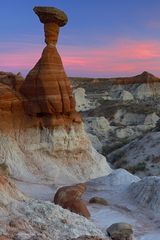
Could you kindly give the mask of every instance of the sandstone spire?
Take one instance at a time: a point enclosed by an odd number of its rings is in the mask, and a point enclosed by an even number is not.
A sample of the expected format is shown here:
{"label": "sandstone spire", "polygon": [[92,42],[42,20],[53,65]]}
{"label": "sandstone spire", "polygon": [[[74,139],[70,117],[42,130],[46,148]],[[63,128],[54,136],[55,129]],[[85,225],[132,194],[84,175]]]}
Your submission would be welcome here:
{"label": "sandstone spire", "polygon": [[[47,45],[43,50],[41,58],[27,76],[24,83],[21,88],[21,93],[26,97],[27,101],[25,104],[25,108],[26,112],[30,115],[37,116],[56,116],[58,115],[64,118],[67,116],[67,118],[74,118],[77,113],[75,115],[75,101],[73,96],[70,82],[65,73],[61,59],[61,58],[56,48],[56,44],[58,39],[59,28],[65,25],[68,20],[66,14],[58,9],[51,7],[35,7],[33,10],[38,16],[40,20],[44,25],[45,38],[45,42]],[[76,118],[80,122],[80,117]]]}
{"label": "sandstone spire", "polygon": [[47,45],[44,49],[40,59],[33,69],[30,71],[25,80],[20,75],[8,74],[5,80],[5,73],[0,73],[3,77],[3,81],[0,85],[0,120],[1,124],[0,129],[0,137],[1,141],[0,148],[0,155],[1,161],[9,174],[15,178],[27,181],[42,183],[54,183],[62,185],[73,184],[80,182],[84,182],[88,179],[94,178],[108,174],[111,170],[104,157],[96,152],[84,130],[84,126],[79,114],[75,110],[75,104],[70,83],[64,71],[61,59],[56,48],[56,44],[58,37],[59,27],[64,25],[67,21],[66,15],[61,11],[54,8],[42,7],[37,7],[33,9],[39,17],[41,22],[44,23],[45,37],[45,41]]}

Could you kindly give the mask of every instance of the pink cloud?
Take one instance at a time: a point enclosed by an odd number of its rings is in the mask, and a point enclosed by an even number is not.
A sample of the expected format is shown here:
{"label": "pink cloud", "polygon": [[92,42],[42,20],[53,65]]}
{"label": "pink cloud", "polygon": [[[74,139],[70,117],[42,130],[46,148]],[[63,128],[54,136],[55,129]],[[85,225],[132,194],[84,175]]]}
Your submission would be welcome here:
{"label": "pink cloud", "polygon": [[[40,45],[27,44],[19,43],[1,43],[1,48],[3,51],[0,55],[0,71],[11,71],[16,72],[23,71],[27,69],[29,69],[34,66],[38,58],[39,59],[40,58],[42,46]],[[3,50],[2,48],[3,45]]]}
{"label": "pink cloud", "polygon": [[[113,42],[109,45],[104,46],[100,46],[96,48],[83,48],[71,46],[58,46],[58,49],[62,57],[63,63],[68,75],[85,76],[106,76],[115,75],[115,76],[136,74],[145,70],[160,75],[160,45],[158,41],[143,41],[124,39],[119,39],[119,41]],[[43,46],[39,45],[39,46],[30,44],[29,47],[27,44],[23,49],[23,44],[20,49],[12,47],[16,51],[5,53],[0,54],[0,70],[4,70],[6,69],[12,71],[22,71],[31,69],[35,64],[39,58],[42,50]]]}
{"label": "pink cloud", "polygon": [[124,40],[119,40],[119,41],[112,43],[112,45],[108,47],[107,45],[96,49],[77,49],[74,47],[64,47],[60,50],[63,61],[66,68],[70,69],[75,69],[89,74],[93,73],[98,75],[102,73],[108,75],[113,74],[118,75],[127,73],[125,75],[132,73],[141,72],[145,70],[153,72],[160,72],[160,46],[159,42],[154,41],[150,41],[142,42],[144,41]]}

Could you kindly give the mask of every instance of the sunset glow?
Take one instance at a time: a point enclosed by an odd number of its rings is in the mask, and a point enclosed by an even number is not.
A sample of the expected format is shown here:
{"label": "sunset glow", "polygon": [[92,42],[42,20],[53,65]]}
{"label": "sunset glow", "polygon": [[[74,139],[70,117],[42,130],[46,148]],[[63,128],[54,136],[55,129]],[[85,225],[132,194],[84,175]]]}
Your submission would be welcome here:
{"label": "sunset glow", "polygon": [[[153,41],[143,42],[139,41],[127,40],[119,40],[108,47],[107,45],[99,48],[81,48],[63,45],[58,47],[60,54],[61,54],[63,63],[66,70],[70,75],[74,75],[93,76],[97,74],[97,76],[118,75],[129,75],[133,73],[139,73],[145,70],[148,71],[154,72],[158,74],[160,67],[160,46],[159,42]],[[26,74],[35,64],[39,58],[41,54],[42,46],[29,45],[24,47],[24,51],[20,51],[4,53],[0,54],[0,59],[1,67],[3,70],[16,72],[22,70]],[[13,49],[15,48],[13,44]]]}
{"label": "sunset glow", "polygon": [[[83,18],[80,22],[81,10],[74,9],[63,1],[61,2],[47,0],[46,5],[55,6],[68,11],[69,21],[68,25],[61,30],[61,40],[58,46],[66,72],[70,76],[102,77],[117,76],[124,76],[138,74],[144,71],[148,71],[160,77],[160,18],[157,9],[160,4],[155,0],[156,4],[153,4],[154,1],[147,0],[147,2],[143,0],[136,5],[125,0],[123,0],[121,5],[117,3],[116,5],[111,3],[107,5],[108,13],[103,9],[106,5],[106,1],[102,0],[101,5],[96,0],[90,15],[87,10],[88,4],[83,1],[76,3],[72,0],[73,6],[82,7],[83,11]],[[0,26],[2,30],[2,39],[0,39],[0,71],[6,71],[21,72],[25,75],[35,64],[39,58],[45,45],[42,41],[42,27],[34,15],[32,9],[34,5],[31,2],[26,4],[27,16],[27,22],[22,22],[26,19],[21,16],[21,22],[17,14],[13,22],[15,29],[8,29],[4,30],[7,23],[3,21],[5,15],[1,17],[1,21]],[[97,20],[98,22],[93,19],[92,25],[90,20],[94,15],[98,8],[101,14]],[[17,4],[17,11],[24,8],[23,4],[20,4],[20,0],[16,0]],[[112,15],[113,8],[117,14],[117,18],[113,18],[109,21]],[[10,2],[7,0],[3,5],[4,10],[7,10],[7,4]],[[133,11],[129,16],[127,13],[131,7]],[[150,17],[145,13],[150,8]],[[39,0],[37,4],[41,5],[43,1]],[[27,29],[22,29],[24,23]],[[141,11],[143,6],[143,13]]]}

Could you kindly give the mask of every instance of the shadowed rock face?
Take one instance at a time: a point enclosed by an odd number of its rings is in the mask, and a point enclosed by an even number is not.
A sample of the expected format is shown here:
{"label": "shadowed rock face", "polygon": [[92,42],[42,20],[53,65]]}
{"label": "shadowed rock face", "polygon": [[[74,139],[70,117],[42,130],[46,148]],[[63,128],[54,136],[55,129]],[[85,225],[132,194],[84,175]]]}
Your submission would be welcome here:
{"label": "shadowed rock face", "polygon": [[[66,115],[67,117],[75,113],[75,101],[72,92],[71,84],[65,73],[61,59],[56,48],[56,44],[58,39],[59,27],[65,25],[67,22],[67,17],[65,13],[55,8],[45,7],[35,7],[34,9],[35,13],[39,16],[41,22],[44,23],[45,41],[47,45],[43,50],[41,58],[27,76],[24,83],[21,88],[21,93],[25,96],[27,100],[25,104],[25,109],[28,114],[33,116],[42,115]],[[80,116],[78,121],[80,122]],[[77,116],[76,119],[77,122]]]}

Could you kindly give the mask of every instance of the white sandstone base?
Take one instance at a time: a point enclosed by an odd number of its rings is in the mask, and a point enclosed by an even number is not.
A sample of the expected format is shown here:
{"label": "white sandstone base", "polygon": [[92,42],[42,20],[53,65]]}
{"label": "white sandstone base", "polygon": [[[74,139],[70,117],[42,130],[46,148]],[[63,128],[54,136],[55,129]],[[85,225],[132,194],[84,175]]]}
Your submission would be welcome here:
{"label": "white sandstone base", "polygon": [[1,163],[5,163],[8,168],[10,173],[15,178],[35,182],[51,182],[57,184],[65,184],[78,182],[107,175],[111,172],[111,170],[104,156],[100,155],[92,146],[91,143],[84,130],[83,124],[73,124],[70,129],[65,129],[61,127],[53,130],[45,129],[28,129],[21,131],[16,130],[16,132],[9,135],[1,134],[0,137],[1,144],[0,145],[0,159]]}

